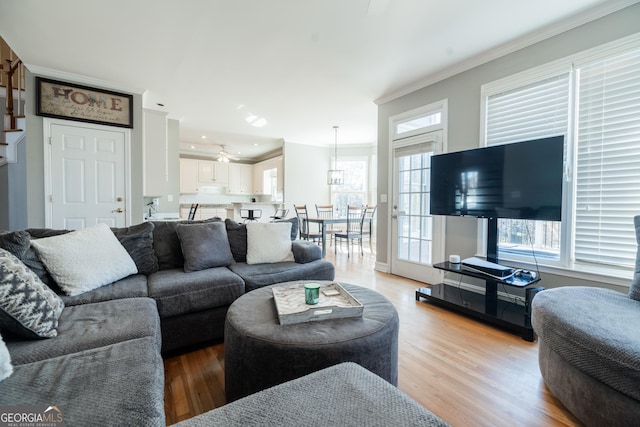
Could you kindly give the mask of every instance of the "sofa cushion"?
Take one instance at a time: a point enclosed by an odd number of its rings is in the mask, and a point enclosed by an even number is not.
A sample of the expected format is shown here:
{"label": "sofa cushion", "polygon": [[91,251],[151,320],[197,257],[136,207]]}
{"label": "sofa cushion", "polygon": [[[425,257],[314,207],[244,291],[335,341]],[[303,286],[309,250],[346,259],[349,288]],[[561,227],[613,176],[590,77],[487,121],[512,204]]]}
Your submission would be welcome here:
{"label": "sofa cushion", "polygon": [[5,329],[13,333],[29,338],[42,338],[53,337],[57,336],[58,319],[64,307],[63,301],[39,279],[37,275],[32,271],[17,258],[4,249],[0,249],[0,328]]}
{"label": "sofa cushion", "polygon": [[158,262],[159,270],[179,268],[183,268],[184,260],[181,244],[176,231],[177,224],[193,224],[220,221],[222,219],[214,217],[206,220],[190,221],[153,221],[154,226],[153,237],[153,246]]}
{"label": "sofa cushion", "polygon": [[272,263],[277,262],[294,261],[294,257],[291,248],[291,241],[290,237],[291,229],[291,224],[287,222],[283,223],[262,223],[252,222],[247,224],[247,263],[251,264]]}
{"label": "sofa cushion", "polygon": [[165,426],[164,403],[164,383],[163,362],[153,338],[145,337],[121,342],[35,362],[14,366],[14,374],[0,383],[0,405],[25,404],[43,406],[43,410],[50,405],[56,405],[61,410],[65,426]]}
{"label": "sofa cushion", "polygon": [[278,283],[299,280],[333,280],[335,275],[335,267],[331,262],[320,259],[304,264],[300,264],[293,262],[287,262],[260,264],[235,263],[227,267],[243,279],[245,283],[245,291],[248,292],[261,287]]}
{"label": "sofa cushion", "polygon": [[184,258],[184,272],[190,272],[197,271],[209,268],[226,266],[234,262],[233,256],[230,249],[225,224],[221,222],[211,222],[199,224],[176,224],[176,232],[179,238]]}
{"label": "sofa cushion", "polygon": [[11,375],[13,371],[13,367],[11,363],[11,359],[10,354],[6,345],[1,336],[0,337],[0,381],[1,381],[7,378]]}
{"label": "sofa cushion", "polygon": [[127,299],[66,307],[60,317],[58,335],[55,339],[30,341],[7,338],[7,345],[11,353],[14,366],[59,357],[65,355],[139,338],[148,337],[152,339],[154,351],[160,351],[161,339],[160,322],[154,300],[147,298],[130,298]]}
{"label": "sofa cushion", "polygon": [[96,225],[62,235],[34,240],[31,243],[53,278],[63,291],[69,295],[76,295],[116,281],[137,272],[137,268],[131,257],[117,239],[111,230],[104,224]]}
{"label": "sofa cushion", "polygon": [[153,248],[153,236],[154,224],[151,222],[145,222],[125,228],[113,228],[111,229],[118,240],[127,251],[135,263],[139,274],[148,275],[158,271],[158,261]]}
{"label": "sofa cushion", "polygon": [[247,237],[246,224],[242,224],[227,218],[225,221],[225,225],[227,232],[230,248],[236,262],[246,262],[247,248]]}
{"label": "sofa cushion", "polygon": [[60,296],[66,306],[86,304],[129,298],[133,298],[148,297],[147,276],[138,274],[129,276],[105,286],[74,296],[70,296],[62,294]]}
{"label": "sofa cushion", "polygon": [[225,267],[217,267],[204,270],[186,273],[181,269],[161,270],[148,277],[149,296],[156,300],[159,314],[161,318],[175,316],[221,306],[227,306],[245,292],[244,281],[238,276]]}

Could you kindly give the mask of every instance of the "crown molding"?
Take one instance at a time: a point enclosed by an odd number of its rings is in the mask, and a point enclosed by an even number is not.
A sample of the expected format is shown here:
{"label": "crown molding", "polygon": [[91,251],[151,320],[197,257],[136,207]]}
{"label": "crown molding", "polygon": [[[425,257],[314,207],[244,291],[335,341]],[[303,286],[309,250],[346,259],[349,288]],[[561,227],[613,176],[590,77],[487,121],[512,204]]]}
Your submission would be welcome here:
{"label": "crown molding", "polygon": [[434,73],[416,82],[400,88],[386,95],[381,96],[373,101],[376,105],[381,105],[466,71],[555,36],[623,9],[639,2],[640,0],[617,0],[608,2],[590,10],[546,27],[489,50]]}
{"label": "crown molding", "polygon": [[99,79],[77,74],[62,71],[25,63],[25,67],[31,72],[40,76],[59,79],[65,81],[89,86],[93,86],[116,91],[142,95],[145,91],[144,89],[128,87],[114,82]]}

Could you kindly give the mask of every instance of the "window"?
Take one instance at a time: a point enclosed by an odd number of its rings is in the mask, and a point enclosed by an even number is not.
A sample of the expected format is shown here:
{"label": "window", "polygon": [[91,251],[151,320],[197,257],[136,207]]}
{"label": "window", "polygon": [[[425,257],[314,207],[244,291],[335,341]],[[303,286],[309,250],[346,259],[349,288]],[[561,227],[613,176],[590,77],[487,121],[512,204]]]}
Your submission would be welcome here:
{"label": "window", "polygon": [[532,245],[538,262],[574,269],[613,267],[631,271],[635,262],[636,243],[632,217],[640,211],[640,84],[640,37],[636,36],[605,47],[569,58],[483,87],[484,111],[484,136],[486,145],[502,144],[562,134],[566,135],[565,158],[567,177],[564,193],[563,219],[562,223],[513,220],[499,220],[499,255],[502,260],[531,260]]}
{"label": "window", "polygon": [[334,208],[339,216],[346,216],[347,208],[348,205],[356,205],[361,206],[367,204],[367,174],[368,172],[366,159],[339,159],[337,163],[337,169],[344,170],[344,177],[345,181],[343,185],[332,186],[332,197]]}

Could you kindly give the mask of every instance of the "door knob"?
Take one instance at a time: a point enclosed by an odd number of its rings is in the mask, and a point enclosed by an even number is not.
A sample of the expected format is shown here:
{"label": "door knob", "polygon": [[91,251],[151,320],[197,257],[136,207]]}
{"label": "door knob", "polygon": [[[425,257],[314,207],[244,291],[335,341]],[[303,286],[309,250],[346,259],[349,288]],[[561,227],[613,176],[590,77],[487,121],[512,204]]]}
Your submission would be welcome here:
{"label": "door knob", "polygon": [[124,209],[120,208],[118,208],[114,210],[111,211],[114,213],[120,213],[124,212]]}

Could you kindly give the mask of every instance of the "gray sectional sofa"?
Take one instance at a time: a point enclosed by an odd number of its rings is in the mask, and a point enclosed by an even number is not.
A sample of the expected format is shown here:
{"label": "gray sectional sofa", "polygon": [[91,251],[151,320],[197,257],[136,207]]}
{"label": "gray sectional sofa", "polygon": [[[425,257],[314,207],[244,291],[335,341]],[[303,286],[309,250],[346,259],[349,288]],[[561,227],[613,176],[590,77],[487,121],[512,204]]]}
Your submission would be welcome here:
{"label": "gray sectional sofa", "polygon": [[[164,406],[164,376],[162,354],[180,351],[222,338],[226,311],[234,300],[249,290],[279,282],[305,279],[330,280],[334,279],[334,265],[323,260],[318,246],[306,241],[293,240],[291,244],[294,260],[261,264],[247,263],[247,229],[242,225],[228,221],[149,222],[123,229],[111,229],[134,263],[139,273],[73,296],[62,291],[40,258],[45,253],[33,249],[46,238],[66,233],[60,230],[32,229],[0,235],[0,261],[11,254],[59,295],[65,306],[57,320],[56,336],[35,339],[14,333],[11,329],[14,319],[0,312],[0,332],[8,350],[11,364],[4,357],[0,340],[0,374],[13,371],[7,378],[0,380],[0,405],[40,405],[44,409],[54,406],[60,409],[67,425],[165,425]],[[187,228],[216,222],[218,232],[222,227],[226,241],[204,244],[200,228]],[[6,271],[0,262],[0,293],[14,278],[15,274]],[[201,259],[210,259],[216,266],[196,265]],[[291,237],[297,235],[297,224],[292,222]]]}
{"label": "gray sectional sofa", "polygon": [[588,426],[631,426],[640,424],[640,334],[637,327],[640,323],[640,215],[634,218],[638,249],[634,277],[628,295],[609,289],[579,286],[548,289],[537,294],[532,303],[532,323],[539,340],[539,366],[546,385],[554,396],[583,423]]}

